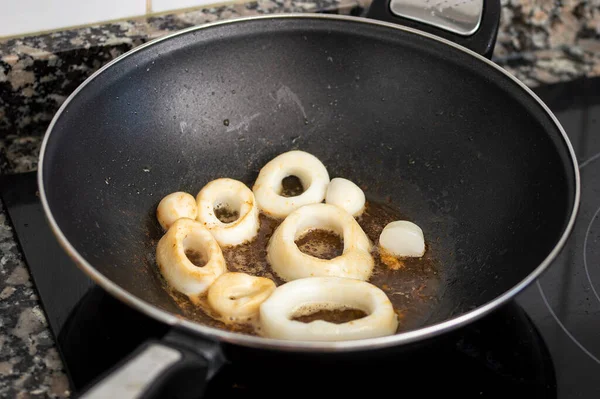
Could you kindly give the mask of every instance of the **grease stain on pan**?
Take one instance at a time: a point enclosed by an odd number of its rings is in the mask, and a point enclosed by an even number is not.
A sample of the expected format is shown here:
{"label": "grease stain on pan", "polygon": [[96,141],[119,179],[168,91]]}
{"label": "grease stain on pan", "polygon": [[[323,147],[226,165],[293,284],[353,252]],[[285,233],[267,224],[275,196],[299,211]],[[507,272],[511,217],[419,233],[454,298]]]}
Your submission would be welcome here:
{"label": "grease stain on pan", "polygon": [[285,85],[281,85],[281,87],[277,91],[275,95],[270,94],[270,97],[276,102],[278,106],[284,103],[294,103],[298,108],[301,112],[304,118],[307,119],[307,115],[300,99],[297,94],[292,91],[289,87]]}
{"label": "grease stain on pan", "polygon": [[230,122],[228,119],[226,124],[224,123],[227,127],[226,132],[228,133],[240,130],[242,130],[246,132],[248,131],[250,127],[250,123],[255,119],[261,115],[261,113],[259,112],[249,116],[243,117],[241,121],[235,125],[231,126],[230,127]]}

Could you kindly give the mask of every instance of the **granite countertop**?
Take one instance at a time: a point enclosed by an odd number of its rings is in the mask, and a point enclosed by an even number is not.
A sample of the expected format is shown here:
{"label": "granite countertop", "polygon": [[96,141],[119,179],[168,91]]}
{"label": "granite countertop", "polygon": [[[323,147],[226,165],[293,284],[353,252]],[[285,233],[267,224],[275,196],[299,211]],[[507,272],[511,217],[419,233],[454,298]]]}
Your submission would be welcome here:
{"label": "granite countertop", "polygon": [[[119,22],[14,39],[0,40],[0,173],[19,173],[36,170],[40,143],[48,123],[62,102],[85,79],[108,61],[142,43],[179,29],[212,21],[250,15],[287,12],[327,12],[360,15],[370,0],[263,0],[241,4],[234,4],[205,9]],[[579,77],[600,75],[600,0],[503,0],[501,26],[493,60],[531,87],[574,79]],[[0,330],[0,396],[22,398],[69,397],[68,381],[40,304],[2,203],[0,202]]]}

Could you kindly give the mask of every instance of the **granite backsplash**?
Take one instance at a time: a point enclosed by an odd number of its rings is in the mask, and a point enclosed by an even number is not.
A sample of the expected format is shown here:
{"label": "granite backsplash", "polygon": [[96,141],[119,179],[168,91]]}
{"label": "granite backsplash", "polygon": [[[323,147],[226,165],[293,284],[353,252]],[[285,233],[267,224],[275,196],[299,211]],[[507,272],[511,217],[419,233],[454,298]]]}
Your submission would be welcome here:
{"label": "granite backsplash", "polygon": [[[296,2],[292,0],[262,0],[251,2],[112,23],[0,41],[0,173],[15,173],[35,170],[40,142],[48,123],[66,97],[91,74],[107,62],[138,45],[176,30],[217,20],[268,13],[297,12],[330,12],[359,15],[369,4],[370,0],[317,0],[309,2]],[[566,80],[582,76],[600,75],[600,0],[502,0],[501,26],[494,55],[494,61],[506,68],[529,86]]]}

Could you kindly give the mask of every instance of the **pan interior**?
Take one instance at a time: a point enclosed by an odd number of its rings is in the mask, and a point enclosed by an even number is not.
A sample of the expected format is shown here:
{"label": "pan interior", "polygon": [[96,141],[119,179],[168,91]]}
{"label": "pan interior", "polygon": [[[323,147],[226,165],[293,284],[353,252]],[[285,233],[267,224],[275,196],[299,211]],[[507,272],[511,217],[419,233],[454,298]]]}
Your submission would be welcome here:
{"label": "pan interior", "polygon": [[274,18],[238,22],[190,31],[136,51],[103,71],[70,100],[52,127],[43,158],[43,182],[49,208],[58,226],[72,246],[93,268],[133,295],[171,313],[181,312],[163,288],[154,261],[155,244],[161,233],[154,215],[159,200],[169,192],[184,191],[194,194],[211,179],[230,176],[251,186],[262,166],[277,154],[297,148],[319,156],[332,177],[345,177],[364,187],[369,200],[390,199],[393,206],[423,228],[431,250],[440,255],[442,282],[437,306],[421,323],[426,326],[464,313],[500,296],[531,273],[555,247],[569,220],[575,196],[575,180],[571,159],[561,133],[542,107],[507,76],[463,51],[417,34],[352,20],[317,18]]}

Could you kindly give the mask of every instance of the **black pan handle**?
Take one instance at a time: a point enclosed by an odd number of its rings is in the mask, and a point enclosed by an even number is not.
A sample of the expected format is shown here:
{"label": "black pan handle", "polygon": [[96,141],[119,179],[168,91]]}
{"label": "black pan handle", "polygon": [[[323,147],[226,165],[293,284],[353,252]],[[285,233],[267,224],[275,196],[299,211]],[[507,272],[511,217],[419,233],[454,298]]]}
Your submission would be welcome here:
{"label": "black pan handle", "polygon": [[492,57],[500,22],[501,6],[500,0],[373,0],[368,10],[364,16],[417,29],[445,38],[470,49],[488,58]]}
{"label": "black pan handle", "polygon": [[179,399],[198,398],[202,396],[208,382],[224,363],[224,358],[218,343],[198,339],[177,331],[172,330],[160,340],[150,340],[142,344],[129,356],[93,383],[78,397],[82,399],[100,399],[113,398],[126,399],[175,398]]}

